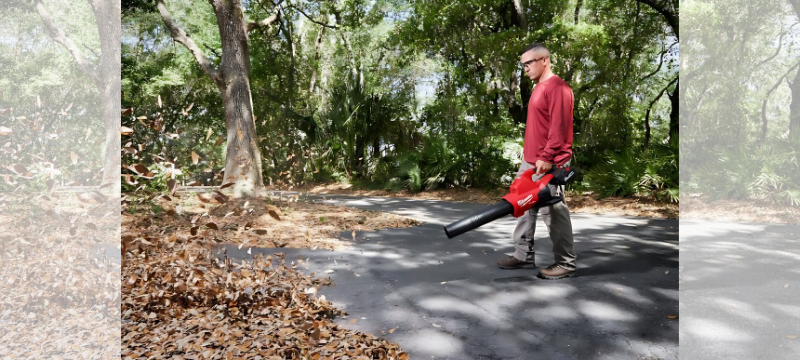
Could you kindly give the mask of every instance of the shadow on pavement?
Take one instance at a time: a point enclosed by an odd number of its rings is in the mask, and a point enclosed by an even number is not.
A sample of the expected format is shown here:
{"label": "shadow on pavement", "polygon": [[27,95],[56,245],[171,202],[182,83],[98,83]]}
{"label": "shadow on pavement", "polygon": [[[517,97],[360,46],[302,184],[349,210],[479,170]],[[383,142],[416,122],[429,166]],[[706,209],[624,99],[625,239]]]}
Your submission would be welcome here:
{"label": "shadow on pavement", "polygon": [[[326,197],[325,202],[400,214],[423,220],[425,224],[413,228],[358,232],[349,249],[335,252],[294,249],[252,249],[223,246],[231,259],[251,258],[254,254],[284,252],[288,261],[306,258],[307,271],[332,278],[336,286],[320,289],[318,293],[349,313],[349,317],[336,320],[345,326],[379,335],[398,343],[414,358],[481,359],[678,359],[678,320],[670,320],[667,316],[678,315],[678,249],[677,220],[612,217],[578,214],[572,216],[578,259],[578,277],[554,281],[537,279],[538,270],[500,270],[494,262],[514,249],[510,236],[516,219],[507,217],[453,239],[447,239],[441,226],[482,208],[479,204],[387,198]],[[536,240],[537,262],[540,267],[549,266],[553,258],[550,241],[544,224],[538,224]]]}
{"label": "shadow on pavement", "polygon": [[800,352],[800,246],[800,226],[726,223],[701,220],[681,220],[681,278],[680,308],[683,321],[680,349],[683,358],[767,359],[797,359]]}

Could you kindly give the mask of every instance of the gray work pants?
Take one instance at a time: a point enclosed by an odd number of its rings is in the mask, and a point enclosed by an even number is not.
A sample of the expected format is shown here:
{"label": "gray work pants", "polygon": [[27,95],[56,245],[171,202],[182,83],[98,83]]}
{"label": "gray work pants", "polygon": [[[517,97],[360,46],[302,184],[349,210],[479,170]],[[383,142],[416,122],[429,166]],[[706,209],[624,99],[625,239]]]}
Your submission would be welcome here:
{"label": "gray work pants", "polygon": [[[513,234],[515,245],[514,257],[521,261],[530,261],[535,262],[534,253],[534,234],[538,215],[541,214],[542,218],[548,229],[553,245],[555,263],[571,270],[576,270],[576,256],[573,250],[573,232],[568,208],[565,201],[553,205],[530,209],[517,220],[517,224]],[[563,195],[563,186],[547,185],[554,196]],[[534,166],[523,161],[517,176],[518,177],[526,170]],[[534,176],[535,181],[542,176]]]}

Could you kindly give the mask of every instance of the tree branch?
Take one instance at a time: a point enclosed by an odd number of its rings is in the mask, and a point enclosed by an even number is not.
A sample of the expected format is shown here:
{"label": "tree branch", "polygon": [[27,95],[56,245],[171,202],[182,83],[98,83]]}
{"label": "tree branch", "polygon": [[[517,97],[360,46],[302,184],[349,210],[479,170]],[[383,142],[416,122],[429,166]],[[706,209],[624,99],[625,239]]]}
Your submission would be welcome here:
{"label": "tree branch", "polygon": [[677,81],[679,77],[676,76],[673,80],[660,90],[657,96],[650,102],[646,111],[645,124],[646,128],[645,135],[645,140],[642,148],[646,148],[649,146],[650,134],[649,116],[653,106],[663,95],[665,91],[667,91],[669,87]]}
{"label": "tree branch", "polygon": [[156,0],[156,5],[159,12],[174,41],[180,43],[186,47],[195,58],[201,68],[211,80],[218,84],[222,81],[221,76],[219,72],[196,44],[173,20],[170,13],[167,9],[162,0]]}
{"label": "tree branch", "polygon": [[[281,8],[280,3],[275,5],[271,15],[265,19],[261,21],[257,22],[252,22],[248,23],[246,29],[248,33],[252,30],[271,26],[279,17]],[[259,5],[263,6],[259,1]]]}
{"label": "tree branch", "polygon": [[789,81],[787,77],[789,73],[800,65],[800,63],[797,63],[786,71],[778,80],[767,92],[765,98],[762,103],[762,112],[761,110],[762,123],[761,144],[763,144],[766,138],[768,127],[768,120],[766,116],[766,109],[768,102],[771,93],[775,91],[785,78],[788,83]]}
{"label": "tree branch", "polygon": [[213,48],[204,43],[203,42],[203,46],[211,52],[215,56],[219,58],[223,57]]}
{"label": "tree branch", "polygon": [[35,6],[43,23],[50,33],[52,39],[66,48],[71,54],[85,75],[95,84],[99,84],[99,75],[96,69],[92,66],[72,40],[54,23],[48,12],[40,0],[35,0]]}
{"label": "tree branch", "polygon": [[679,42],[675,42],[667,48],[662,51],[660,55],[660,60],[659,65],[656,70],[655,70],[641,79],[643,81],[659,72],[663,64],[664,55],[676,44]]}
{"label": "tree branch", "polygon": [[800,22],[793,23],[786,31],[781,33],[778,40],[779,45],[774,54],[766,59],[758,63],[754,68],[760,68],[761,66],[762,65],[776,57],[779,53],[782,47],[782,40],[785,35],[795,26],[799,24],[800,24]]}
{"label": "tree branch", "polygon": [[677,38],[679,38],[679,17],[676,6],[674,2],[669,0],[636,0],[637,2],[648,5],[654,10],[663,16],[674,33]]}
{"label": "tree branch", "polygon": [[339,29],[338,25],[328,25],[315,20],[308,15],[302,10],[299,8],[292,5],[287,6],[297,11],[307,18],[310,21],[321,26],[328,28],[335,29]]}

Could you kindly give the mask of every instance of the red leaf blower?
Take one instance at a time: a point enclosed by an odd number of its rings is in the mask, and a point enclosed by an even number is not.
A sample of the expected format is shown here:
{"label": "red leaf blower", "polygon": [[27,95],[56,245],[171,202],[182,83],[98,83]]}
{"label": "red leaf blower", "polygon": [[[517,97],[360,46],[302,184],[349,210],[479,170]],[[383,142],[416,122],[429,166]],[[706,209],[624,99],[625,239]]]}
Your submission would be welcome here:
{"label": "red leaf blower", "polygon": [[568,167],[560,167],[554,166],[550,171],[539,179],[534,181],[535,168],[526,170],[511,184],[509,194],[503,197],[502,201],[479,212],[445,226],[444,230],[448,238],[452,238],[505,216],[512,214],[517,218],[523,215],[528,209],[551,205],[563,201],[561,196],[553,197],[547,185],[565,185],[575,174],[575,169]]}

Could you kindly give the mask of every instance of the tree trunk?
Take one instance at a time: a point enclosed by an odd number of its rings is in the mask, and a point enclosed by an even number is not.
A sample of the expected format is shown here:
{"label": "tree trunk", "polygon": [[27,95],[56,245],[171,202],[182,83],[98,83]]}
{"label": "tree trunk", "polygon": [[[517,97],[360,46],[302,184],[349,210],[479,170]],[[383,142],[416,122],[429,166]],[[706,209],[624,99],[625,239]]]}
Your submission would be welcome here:
{"label": "tree trunk", "polygon": [[354,167],[352,167],[358,171],[356,178],[359,179],[364,177],[364,173],[363,169],[364,165],[364,158],[366,150],[365,139],[363,135],[359,135],[357,134],[355,138],[356,146],[354,156]]}
{"label": "tree trunk", "polygon": [[101,49],[101,60],[99,66],[99,74],[97,86],[102,98],[103,108],[103,117],[105,125],[105,145],[104,166],[102,184],[110,184],[109,193],[114,194],[120,194],[121,189],[120,162],[121,137],[120,133],[121,119],[120,115],[121,101],[121,84],[119,76],[121,69],[121,9],[119,0],[107,1],[96,0],[92,4],[93,9],[98,25]]}
{"label": "tree trunk", "polygon": [[232,188],[234,196],[249,196],[258,195],[263,187],[261,156],[258,146],[253,111],[252,98],[249,75],[251,69],[249,55],[249,47],[243,11],[239,0],[217,0],[212,3],[219,28],[223,54],[220,69],[221,81],[216,82],[222,98],[225,115],[227,134],[227,149],[225,171],[223,183],[236,183]]}
{"label": "tree trunk", "polygon": [[381,138],[377,137],[373,140],[373,146],[372,144],[373,149],[373,153],[372,158],[378,160],[376,159],[380,159],[381,155],[380,150],[380,139]]}
{"label": "tree trunk", "polygon": [[[790,111],[789,134],[791,139],[800,141],[800,70],[797,71],[794,81],[789,84],[792,95],[792,100],[790,104]],[[800,16],[800,0],[789,0],[792,6],[797,17]]]}
{"label": "tree trunk", "polygon": [[669,129],[669,142],[678,141],[679,137],[679,109],[680,81],[678,80],[675,85],[675,87],[671,94],[667,94],[671,102],[670,120]]}
{"label": "tree trunk", "polygon": [[[527,77],[525,73],[521,69],[520,80],[520,86],[521,104],[515,103],[509,108],[509,111],[515,124],[526,124],[527,119],[528,105],[532,91],[531,86],[531,81]],[[511,96],[516,96],[515,91]]]}
{"label": "tree trunk", "polygon": [[105,122],[105,149],[102,185],[110,184],[109,193],[114,194],[120,194],[121,190],[120,162],[121,136],[120,129],[121,125],[120,108],[121,106],[119,72],[115,72],[115,76],[110,76],[110,78],[116,77],[117,81],[109,79],[105,87],[101,91],[103,111],[103,118]]}
{"label": "tree trunk", "polygon": [[322,38],[324,31],[325,27],[321,26],[319,30],[315,41],[314,56],[313,70],[310,83],[309,90],[310,93],[314,93],[316,81],[317,75],[317,69],[319,66],[319,62],[320,54],[322,43]]}
{"label": "tree trunk", "polygon": [[[522,69],[518,78],[520,83],[521,99],[521,104],[516,102],[516,89],[513,85],[509,87],[511,100],[509,103],[509,112],[515,124],[525,124],[527,120],[527,113],[528,103],[531,93],[530,82]],[[525,10],[520,0],[513,0],[514,13],[511,20],[512,25],[528,32],[528,27],[525,15]],[[517,77],[514,73],[511,81],[516,81]]]}
{"label": "tree trunk", "polygon": [[108,188],[110,194],[119,194],[121,190],[120,165],[120,131],[121,121],[120,116],[121,90],[119,77],[121,60],[121,9],[120,0],[95,0],[89,1],[94,13],[100,39],[101,53],[99,67],[95,69],[65,32],[57,26],[40,0],[36,0],[35,6],[52,39],[65,47],[71,54],[83,72],[94,84],[101,98],[103,119],[105,126],[105,152],[103,166],[102,185],[113,184]]}
{"label": "tree trunk", "polygon": [[790,83],[790,87],[792,95],[792,99],[790,105],[790,111],[789,134],[792,139],[800,139],[800,70],[798,70],[794,79],[795,80]]}
{"label": "tree trunk", "polygon": [[513,0],[514,11],[514,15],[512,18],[512,24],[522,29],[527,31],[528,27],[523,8],[521,0]]}

